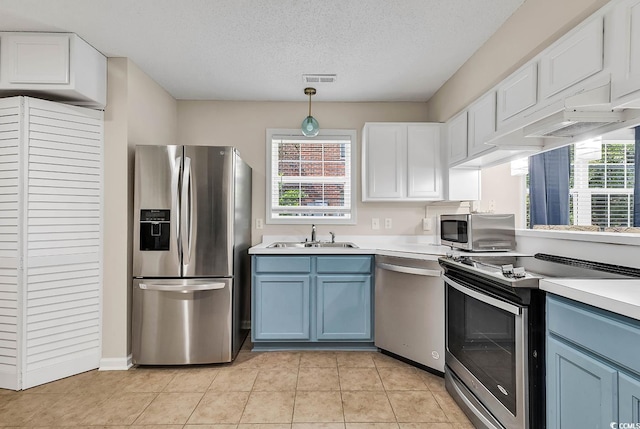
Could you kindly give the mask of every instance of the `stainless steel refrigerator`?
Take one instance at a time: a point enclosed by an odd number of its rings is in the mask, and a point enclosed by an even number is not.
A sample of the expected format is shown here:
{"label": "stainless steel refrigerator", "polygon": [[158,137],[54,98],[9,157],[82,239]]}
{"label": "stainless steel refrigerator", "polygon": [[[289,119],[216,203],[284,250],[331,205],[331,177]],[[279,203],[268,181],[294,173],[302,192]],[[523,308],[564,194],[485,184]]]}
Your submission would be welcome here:
{"label": "stainless steel refrigerator", "polygon": [[247,332],[242,326],[249,318],[247,313],[250,290],[249,258],[251,210],[251,170],[233,147],[189,146],[137,146],[135,156],[132,319],[132,351],[134,364],[157,365],[195,364],[229,362],[235,357]]}

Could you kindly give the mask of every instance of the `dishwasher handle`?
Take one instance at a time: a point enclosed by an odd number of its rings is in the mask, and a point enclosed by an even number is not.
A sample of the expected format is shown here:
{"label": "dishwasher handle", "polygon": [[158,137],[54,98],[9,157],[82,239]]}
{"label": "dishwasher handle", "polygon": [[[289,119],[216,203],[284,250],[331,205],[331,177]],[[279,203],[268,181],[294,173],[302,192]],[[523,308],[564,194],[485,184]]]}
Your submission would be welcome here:
{"label": "dishwasher handle", "polygon": [[138,288],[145,290],[161,291],[170,292],[185,293],[197,291],[219,290],[225,288],[225,283],[221,282],[216,282],[212,283],[208,283],[189,285],[171,285],[147,283],[140,283]]}
{"label": "dishwasher handle", "polygon": [[441,271],[421,268],[408,267],[404,266],[386,263],[381,262],[377,262],[376,267],[384,270],[402,273],[409,274],[424,276],[435,277],[441,277]]}

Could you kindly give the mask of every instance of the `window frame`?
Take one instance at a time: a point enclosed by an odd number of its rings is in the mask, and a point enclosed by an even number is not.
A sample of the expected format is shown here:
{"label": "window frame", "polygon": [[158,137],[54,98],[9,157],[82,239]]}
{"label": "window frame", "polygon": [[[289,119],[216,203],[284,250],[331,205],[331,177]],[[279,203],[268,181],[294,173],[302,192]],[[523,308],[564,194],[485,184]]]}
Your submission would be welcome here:
{"label": "window frame", "polygon": [[[266,190],[265,197],[266,215],[265,224],[293,224],[301,225],[322,224],[345,225],[356,225],[357,223],[357,164],[358,159],[357,152],[357,131],[349,129],[321,129],[319,133],[316,137],[305,137],[302,133],[300,129],[266,129],[266,175],[265,180]],[[272,139],[277,136],[290,137],[297,139],[309,140],[311,142],[314,140],[321,140],[325,137],[333,137],[341,136],[350,140],[351,149],[350,170],[350,184],[351,188],[350,205],[350,219],[337,218],[315,217],[311,216],[299,217],[273,218],[273,210],[272,203],[273,199],[272,152]]]}

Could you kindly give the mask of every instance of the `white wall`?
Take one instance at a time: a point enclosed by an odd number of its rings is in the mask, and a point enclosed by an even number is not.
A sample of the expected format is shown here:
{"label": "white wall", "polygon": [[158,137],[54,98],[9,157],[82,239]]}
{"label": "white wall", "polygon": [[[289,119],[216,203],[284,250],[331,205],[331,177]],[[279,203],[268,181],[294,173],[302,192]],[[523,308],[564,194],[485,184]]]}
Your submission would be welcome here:
{"label": "white wall", "polygon": [[108,58],[108,82],[107,107],[105,111],[105,197],[104,253],[103,324],[103,360],[112,360],[110,364],[116,366],[129,355],[131,350],[130,335],[131,330],[130,319],[132,266],[133,172],[133,151],[136,144],[171,144],[177,141],[177,102],[171,96],[127,58]]}

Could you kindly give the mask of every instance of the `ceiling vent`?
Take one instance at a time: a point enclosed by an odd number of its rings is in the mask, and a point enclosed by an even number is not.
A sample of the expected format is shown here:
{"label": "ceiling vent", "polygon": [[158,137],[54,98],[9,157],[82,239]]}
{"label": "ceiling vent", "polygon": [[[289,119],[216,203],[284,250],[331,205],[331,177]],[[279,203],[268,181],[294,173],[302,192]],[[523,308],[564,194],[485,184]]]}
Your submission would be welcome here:
{"label": "ceiling vent", "polygon": [[303,74],[303,82],[306,84],[315,84],[330,83],[334,83],[337,78],[337,74]]}

